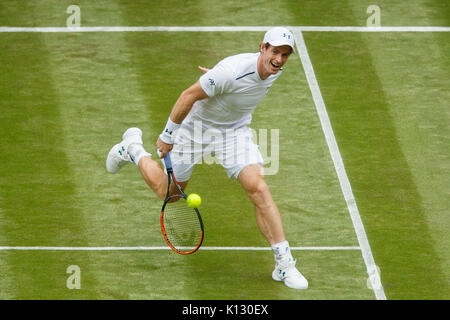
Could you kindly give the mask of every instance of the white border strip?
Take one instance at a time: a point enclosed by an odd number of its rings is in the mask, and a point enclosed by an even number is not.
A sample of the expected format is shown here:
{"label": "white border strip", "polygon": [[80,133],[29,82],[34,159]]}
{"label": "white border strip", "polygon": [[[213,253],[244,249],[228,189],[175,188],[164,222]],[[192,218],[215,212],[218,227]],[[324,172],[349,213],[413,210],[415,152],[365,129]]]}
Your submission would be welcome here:
{"label": "white border strip", "polygon": [[[96,247],[85,247],[43,246],[4,246],[0,247],[0,251],[8,251],[6,250],[15,251],[147,251],[168,250],[172,250],[167,246],[144,246],[122,247],[118,246]],[[221,251],[270,251],[271,247],[209,247],[202,247],[198,250]],[[326,251],[357,250],[361,250],[361,248],[357,246],[339,246],[337,247],[291,247],[291,250],[310,251]],[[182,249],[193,249],[193,247],[183,247]]]}
{"label": "white border strip", "polygon": [[300,59],[304,69],[322,127],[326,140],[335,168],[339,181],[353,224],[366,266],[369,277],[377,299],[387,300],[382,284],[379,272],[374,260],[371,249],[359,212],[352,190],[336,140],[334,134],[315,74],[302,33],[299,29],[294,29],[294,35]]}
{"label": "white border strip", "polygon": [[[133,27],[121,26],[105,26],[83,27],[14,27],[0,26],[0,33],[27,32],[50,33],[73,32],[156,32],[160,31],[171,32],[227,32],[250,31],[259,32],[266,31],[274,26],[207,26],[203,27],[185,26],[137,26]],[[322,32],[450,32],[450,27],[430,27],[416,26],[394,27],[373,27],[337,26],[291,26],[290,29],[295,29],[301,32],[305,31]]]}
{"label": "white border strip", "polygon": [[298,27],[292,27],[293,29],[297,29],[302,32],[306,31],[323,32],[450,32],[450,27],[426,27],[416,26],[394,27],[360,27],[344,26],[340,27],[328,26],[310,26],[312,27],[304,26]]}

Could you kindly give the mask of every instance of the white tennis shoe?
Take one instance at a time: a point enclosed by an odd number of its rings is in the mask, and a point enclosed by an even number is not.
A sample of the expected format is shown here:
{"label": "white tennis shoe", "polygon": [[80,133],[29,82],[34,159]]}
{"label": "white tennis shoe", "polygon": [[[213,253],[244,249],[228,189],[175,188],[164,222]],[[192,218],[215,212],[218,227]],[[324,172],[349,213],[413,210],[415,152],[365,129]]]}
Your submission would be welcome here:
{"label": "white tennis shoe", "polygon": [[308,282],[306,278],[301,274],[295,266],[297,260],[291,260],[287,262],[282,264],[281,263],[277,263],[273,272],[272,275],[273,280],[278,281],[284,282],[287,287],[295,289],[308,289]]}
{"label": "white tennis shoe", "polygon": [[125,165],[129,162],[135,161],[130,156],[127,151],[129,145],[135,143],[142,144],[142,131],[138,128],[130,128],[125,131],[122,137],[122,141],[112,147],[108,154],[106,161],[106,168],[108,172],[112,173],[116,173]]}

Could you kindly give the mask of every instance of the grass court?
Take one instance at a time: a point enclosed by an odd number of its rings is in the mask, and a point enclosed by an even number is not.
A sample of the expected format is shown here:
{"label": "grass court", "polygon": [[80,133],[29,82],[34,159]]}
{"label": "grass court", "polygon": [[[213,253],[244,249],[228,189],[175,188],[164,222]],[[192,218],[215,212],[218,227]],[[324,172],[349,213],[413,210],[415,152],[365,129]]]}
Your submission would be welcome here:
{"label": "grass court", "polygon": [[[179,94],[202,75],[197,66],[213,67],[222,58],[242,52],[256,52],[265,31],[29,32],[13,32],[0,28],[0,145],[0,299],[226,299],[314,300],[319,299],[376,299],[358,237],[327,142],[299,53],[291,56],[279,78],[253,114],[252,129],[279,130],[279,172],[266,178],[283,219],[285,231],[300,269],[311,284],[308,290],[298,292],[272,280],[273,254],[266,250],[231,250],[236,247],[268,247],[258,229],[251,204],[237,181],[228,179],[220,165],[197,166],[186,191],[201,194],[205,235],[204,248],[191,256],[181,256],[167,249],[160,231],[159,216],[162,203],[145,184],[134,165],[125,166],[118,175],[107,174],[105,167],[106,154],[130,125],[143,129],[145,149],[156,155],[155,142]],[[450,250],[448,232],[450,225],[450,150],[449,73],[450,62],[449,5],[444,1],[289,1],[271,1],[131,1],[5,0],[0,3],[0,27],[65,27],[70,4],[81,8],[81,27],[162,26],[347,26],[366,27],[368,5],[375,4],[380,8],[381,26],[446,27],[445,31],[360,32],[348,31],[301,31],[376,266],[386,299],[450,299]],[[68,266],[78,265],[81,275],[81,289],[67,289]]]}

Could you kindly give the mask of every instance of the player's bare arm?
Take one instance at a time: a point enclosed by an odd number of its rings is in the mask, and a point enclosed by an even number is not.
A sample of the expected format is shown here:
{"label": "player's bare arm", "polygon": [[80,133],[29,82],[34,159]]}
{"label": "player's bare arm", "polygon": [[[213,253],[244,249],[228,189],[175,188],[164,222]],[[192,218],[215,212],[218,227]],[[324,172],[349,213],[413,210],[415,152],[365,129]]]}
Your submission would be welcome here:
{"label": "player's bare arm", "polygon": [[[209,98],[202,88],[199,81],[198,81],[187,89],[182,92],[175,104],[170,114],[169,119],[174,123],[180,125],[184,119],[188,114],[192,108],[193,104],[198,100]],[[160,157],[162,158],[173,148],[173,144],[167,143],[168,141],[164,142],[161,138],[158,138],[157,143],[157,149],[160,153]]]}
{"label": "player's bare arm", "polygon": [[170,117],[172,121],[179,124],[183,121],[191,109],[194,103],[198,100],[209,98],[202,88],[199,81],[198,81],[187,89],[181,93],[171,112]]}

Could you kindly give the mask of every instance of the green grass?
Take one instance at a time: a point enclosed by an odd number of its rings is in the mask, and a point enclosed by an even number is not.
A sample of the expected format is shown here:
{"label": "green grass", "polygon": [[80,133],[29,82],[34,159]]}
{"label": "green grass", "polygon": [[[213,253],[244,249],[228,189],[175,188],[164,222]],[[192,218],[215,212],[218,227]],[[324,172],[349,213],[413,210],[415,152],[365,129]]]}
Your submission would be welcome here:
{"label": "green grass", "polygon": [[[225,300],[244,299],[268,300],[289,299],[337,299],[341,298],[354,299],[372,299],[373,295],[371,290],[361,288],[366,287],[365,266],[360,263],[347,263],[351,261],[360,261],[360,254],[357,250],[337,253],[306,252],[301,255],[310,263],[304,265],[304,269],[311,277],[311,287],[306,293],[294,291],[270,279],[272,257],[266,252],[226,252],[200,251],[194,255],[186,257],[172,252],[151,251],[107,252],[26,252],[0,253],[1,260],[13,258],[16,263],[13,271],[3,271],[2,276],[12,283],[4,288],[2,279],[2,298],[21,299],[151,299],[155,300],[168,299],[221,299]],[[81,288],[69,290],[66,286],[68,275],[66,271],[69,265],[78,265],[81,270]],[[243,261],[253,261],[247,265],[243,269]],[[341,271],[337,274],[333,271],[337,268]]]}
{"label": "green grass", "polygon": [[[449,114],[446,106],[449,96],[445,89],[448,85],[448,61],[442,59],[442,53],[448,50],[449,35],[411,34],[344,34],[316,33],[307,35],[307,41],[316,72],[359,208],[375,253],[375,259],[381,269],[383,283],[391,298],[434,299],[448,296],[449,265],[448,242],[446,235],[449,225],[449,219],[445,212],[448,207],[448,126]],[[326,59],[330,52],[340,61],[338,65]],[[348,46],[353,47],[352,54],[349,58]],[[422,43],[422,47],[417,48],[416,43]]]}
{"label": "green grass", "polygon": [[[201,76],[196,65],[212,66],[226,55],[255,51],[263,33],[157,33],[0,33],[0,130],[3,151],[0,155],[0,246],[165,246],[159,227],[160,200],[151,193],[132,164],[116,175],[107,174],[104,165],[106,153],[129,125],[142,127],[146,149],[155,154],[154,144],[179,93]],[[449,117],[448,106],[449,37],[447,33],[305,33],[305,39],[343,158],[388,299],[449,299],[448,192]],[[187,258],[168,251],[130,252],[0,251],[0,299],[374,299],[373,291],[367,288],[367,275],[360,251],[295,251],[301,269],[311,283],[307,291],[293,291],[270,279],[273,263],[271,252],[201,251]],[[292,246],[354,246],[358,244],[298,55],[291,58],[281,76],[253,115],[253,129],[280,129],[280,166],[277,174],[266,177],[282,215],[287,236]],[[250,7],[239,1],[216,2],[188,1],[148,5],[145,1],[80,1],[83,26],[110,25],[365,25],[367,1],[314,2],[282,1],[274,13],[267,0]],[[219,165],[197,167],[187,191],[202,194],[206,237],[204,246],[266,246],[257,228],[252,207],[238,183],[229,179]],[[0,26],[65,26],[66,9],[73,1],[1,1]],[[448,25],[448,8],[443,2],[412,1],[405,4],[379,1],[382,12],[382,25]],[[79,264],[82,274],[82,290],[66,289],[67,266]]]}
{"label": "green grass", "polygon": [[[28,100],[21,102],[58,125],[59,131],[52,134],[60,140],[61,152],[53,142],[49,152],[38,152],[34,159],[39,173],[30,179],[33,183],[42,184],[41,189],[35,189],[39,199],[26,206],[27,210],[5,206],[5,223],[2,230],[10,245],[90,245],[94,246],[135,245],[164,245],[159,229],[158,214],[161,203],[146,187],[134,166],[127,167],[118,175],[108,175],[104,169],[105,154],[127,126],[136,125],[142,127],[149,151],[154,152],[152,145],[170,109],[170,105],[182,88],[199,77],[192,56],[209,66],[217,60],[218,51],[224,56],[233,54],[234,35],[229,33],[217,34],[221,41],[210,46],[211,50],[200,54],[179,55],[173,54],[165,59],[175,75],[174,81],[167,81],[167,70],[151,68],[151,62],[148,58],[159,54],[167,44],[164,34],[94,34],[46,34],[41,37],[47,51],[42,51],[35,78],[48,72],[44,87],[53,88],[50,104],[55,114],[36,107],[33,94]],[[292,150],[291,140],[281,138],[280,152],[290,153],[291,157],[281,156],[280,173],[268,179],[285,221],[287,235],[293,246],[315,246],[358,245],[327,154],[320,128],[317,124],[299,134],[295,126],[281,133],[298,139],[298,151]],[[252,206],[236,181],[229,181],[222,168],[216,166],[198,167],[189,189],[202,194],[204,201],[203,209],[207,235],[204,246],[265,246],[265,241],[257,229]],[[227,290],[212,289],[200,291],[181,290],[168,295],[164,289],[148,294],[148,290],[128,292],[124,287],[122,291],[135,298],[224,298],[223,294],[247,299],[261,297],[254,292],[270,291],[280,285],[269,280],[273,261],[269,252],[247,254],[257,270],[264,266],[264,271],[259,272],[255,289],[242,292],[242,288],[226,281]],[[203,268],[205,273],[216,265],[221,265],[220,272],[224,278],[234,273],[238,279],[249,276],[248,265],[239,268],[234,264],[225,264],[223,260],[237,259],[236,263],[243,260],[238,253],[217,254],[206,252],[192,258],[174,257],[181,277],[196,278],[191,269]],[[304,100],[303,122],[316,117],[299,61],[293,58],[283,80],[275,86],[260,109],[268,111],[280,95],[290,100],[289,92],[302,83],[304,88],[294,95],[299,102]],[[89,282],[81,295],[111,298],[115,296],[103,295],[98,288],[109,282],[109,276],[99,265],[103,259],[116,259],[117,271],[128,268],[119,264],[121,254],[94,254],[87,255],[83,262],[83,274],[94,270],[93,285]],[[337,287],[343,288],[342,297],[371,297],[373,293],[365,287],[364,266],[359,251],[335,256],[339,260],[350,254],[359,272],[360,293],[347,292],[343,283]],[[55,297],[54,291],[37,290],[46,277],[30,276],[37,283],[17,294],[16,298]],[[279,299],[321,298],[320,287],[305,294],[282,288]],[[201,45],[210,41],[202,35],[194,34],[187,37],[181,33],[172,36],[170,40],[182,47],[193,41]],[[273,114],[270,125],[262,112],[254,115],[260,119],[258,128],[281,128],[285,120],[284,116]],[[12,141],[19,154],[26,153],[28,145],[41,145],[40,135],[22,134],[26,140],[22,145]],[[301,253],[301,265],[309,265],[312,273],[328,253],[309,255]],[[43,254],[54,258],[44,267],[54,271],[59,262],[61,271],[73,262],[62,258],[57,252]],[[250,51],[260,35],[248,33],[242,38],[240,47]],[[8,50],[12,57],[31,52],[25,40]],[[296,154],[306,162],[311,155],[319,155],[315,163],[297,171],[295,158]],[[53,208],[48,205],[49,184],[59,191],[53,204],[62,208]],[[155,260],[163,264],[171,253],[154,253],[145,264]],[[7,258],[12,266],[21,265],[22,253],[10,253]],[[3,195],[8,203],[19,197],[25,197],[18,186],[15,192]],[[191,64],[192,74],[184,79],[174,71]],[[29,228],[19,218],[25,219],[32,215],[33,222]],[[148,265],[146,277],[158,277]],[[222,43],[230,43],[229,51],[221,52]],[[218,277],[216,272],[206,276],[208,282]],[[31,79],[28,68],[20,78]],[[313,196],[301,188],[318,190]],[[60,296],[73,295],[71,291],[64,289]],[[68,64],[61,58],[70,55],[72,63]],[[46,165],[57,173],[41,171]],[[47,128],[37,127],[36,132],[49,132]],[[39,85],[29,83],[37,91],[43,90]],[[27,158],[21,163],[14,163],[19,167],[26,166]],[[26,184],[29,178],[25,176],[18,180]],[[298,108],[296,104],[286,107],[294,110]],[[64,228],[59,219],[70,226]],[[31,228],[39,225],[39,233]],[[65,202],[58,202],[57,198],[64,198]],[[174,286],[166,282],[166,288]],[[19,185],[17,180],[9,183]],[[60,47],[62,40],[66,46]]]}
{"label": "green grass", "polygon": [[164,26],[194,26],[247,25],[258,26],[273,25],[346,26],[366,26],[366,21],[369,15],[365,12],[369,6],[375,4],[381,8],[381,24],[385,26],[445,26],[449,24],[450,10],[448,4],[444,1],[426,0],[411,0],[406,3],[402,1],[379,0],[375,2],[370,0],[345,0],[341,1],[307,0],[303,1],[291,0],[278,1],[275,5],[265,0],[257,0],[246,2],[233,0],[229,1],[207,0],[167,0],[162,2],[155,0],[118,0],[114,1],[106,0],[91,1],[87,0],[4,0],[0,3],[1,25],[10,26],[17,26],[20,20],[20,26],[34,27],[41,26],[66,26],[67,15],[66,10],[69,5],[79,5],[81,9],[81,21],[83,26],[96,26],[100,25],[117,26],[123,25],[125,15],[129,26],[159,25]]}

